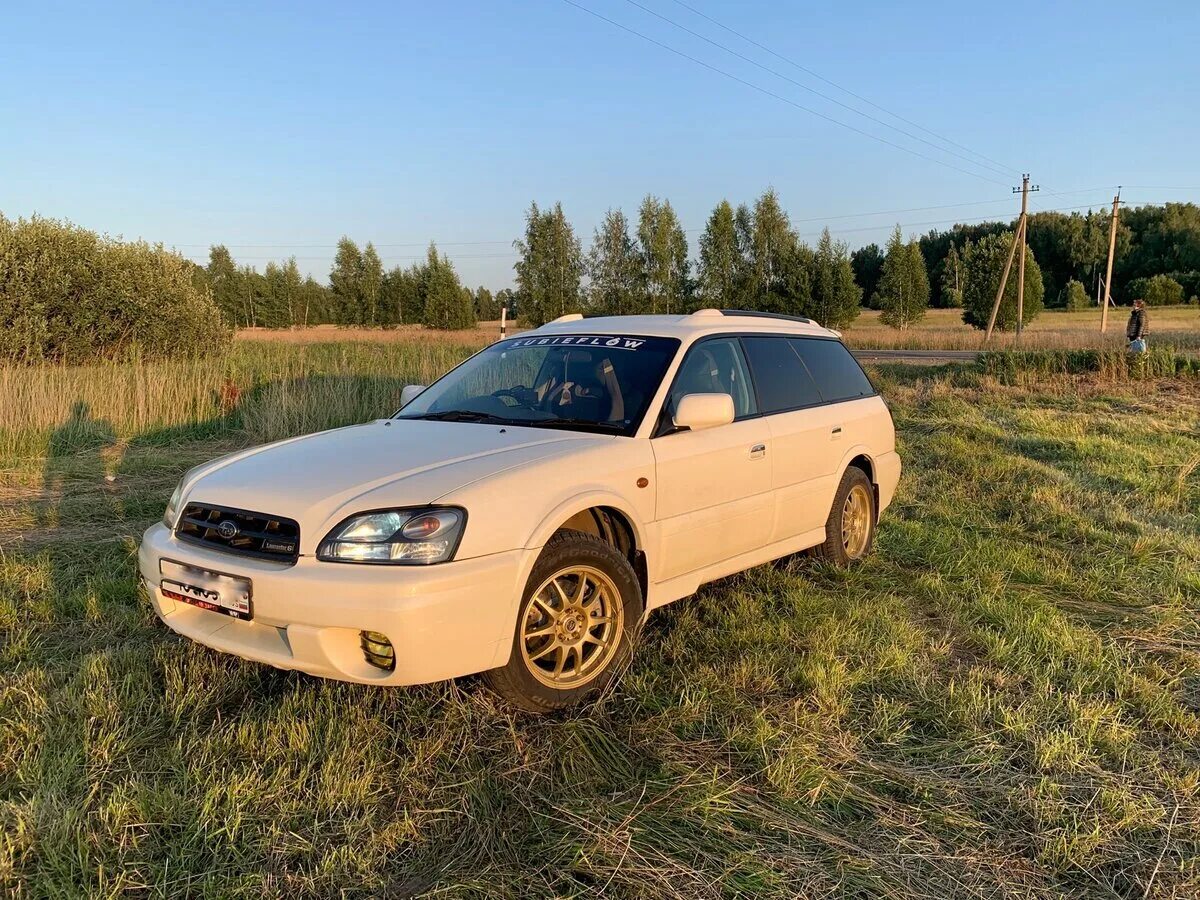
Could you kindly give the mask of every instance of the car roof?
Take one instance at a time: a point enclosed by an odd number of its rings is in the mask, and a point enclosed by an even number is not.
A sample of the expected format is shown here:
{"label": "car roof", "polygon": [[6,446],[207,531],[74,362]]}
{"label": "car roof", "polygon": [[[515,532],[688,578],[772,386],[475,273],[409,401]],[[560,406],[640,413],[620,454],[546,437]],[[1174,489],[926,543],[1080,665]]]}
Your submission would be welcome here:
{"label": "car roof", "polygon": [[690,314],[676,315],[639,315],[592,317],[586,318],[579,314],[566,315],[521,335],[582,334],[634,334],[644,336],[672,337],[686,340],[707,334],[735,332],[743,333],[790,334],[840,338],[840,332],[825,328],[807,318],[738,310],[703,309]]}

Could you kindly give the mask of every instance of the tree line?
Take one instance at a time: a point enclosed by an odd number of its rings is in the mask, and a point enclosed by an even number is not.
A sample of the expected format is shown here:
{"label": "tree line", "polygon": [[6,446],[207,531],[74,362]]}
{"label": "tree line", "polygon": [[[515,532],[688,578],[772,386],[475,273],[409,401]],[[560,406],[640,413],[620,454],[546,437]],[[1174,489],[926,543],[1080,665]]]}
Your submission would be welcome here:
{"label": "tree line", "polygon": [[[989,312],[977,310],[985,296],[994,297],[1012,236],[999,225],[962,238],[961,252],[952,239],[934,275],[920,239],[905,240],[898,224],[884,252],[875,244],[853,253],[826,228],[813,248],[796,234],[775,190],[768,189],[752,203],[735,206],[724,199],[713,209],[700,236],[694,266],[689,257],[687,237],[669,201],[649,195],[641,202],[635,227],[621,209],[610,209],[594,232],[586,253],[559,203],[546,210],[533,203],[527,212],[525,238],[514,243],[518,253],[515,296],[523,319],[533,326],[570,312],[606,315],[689,312],[705,307],[744,309],[808,317],[830,328],[844,328],[858,316],[865,296],[871,306],[882,310],[882,322],[902,330],[920,321],[929,305],[935,280],[948,305],[965,306],[964,322],[983,327]],[[1033,252],[1027,253],[1025,320],[1033,319],[1042,308],[1043,281]],[[1002,303],[996,327],[1007,330],[1016,324],[1015,278]]]}
{"label": "tree line", "polygon": [[814,249],[801,242],[773,190],[768,190],[751,206],[734,207],[725,200],[714,209],[700,238],[698,257],[693,266],[685,233],[670,202],[650,195],[641,203],[635,228],[621,209],[610,209],[595,230],[586,254],[560,204],[543,210],[534,202],[527,211],[525,238],[514,243],[520,257],[515,266],[516,297],[523,320],[536,325],[568,312],[609,315],[686,313],[705,306],[750,309],[811,317],[835,327],[846,325],[858,314],[862,293],[854,278],[848,247],[825,231]]}
{"label": "tree line", "polygon": [[511,290],[493,292],[482,286],[473,290],[463,286],[451,261],[431,242],[425,259],[406,268],[398,266],[386,270],[372,242],[362,247],[346,236],[338,242],[327,286],[310,277],[302,277],[294,256],[280,263],[270,262],[262,273],[249,266],[237,266],[225,245],[211,246],[208,265],[194,268],[195,282],[210,292],[225,321],[234,327],[288,328],[322,324],[370,327],[389,327],[405,324],[419,324],[438,329],[471,328],[477,321],[498,318],[501,305],[510,301]]}
{"label": "tree line", "polygon": [[[864,304],[881,310],[881,321],[903,330],[917,323],[928,307],[961,307],[966,323],[985,328],[1015,231],[1015,221],[961,224],[906,239],[898,225],[883,248],[873,243],[852,252],[826,229],[812,247],[799,238],[773,189],[748,204],[717,203],[693,248],[669,200],[646,196],[632,221],[620,208],[607,211],[586,250],[560,205],[528,208],[514,268],[515,289],[465,288],[450,259],[431,243],[423,261],[386,270],[374,245],[341,238],[326,285],[302,275],[294,258],[268,264],[263,272],[237,263],[225,245],[212,246],[207,265],[197,265],[159,244],[125,242],[44,217],[0,221],[0,360],[86,360],[98,357],[200,352],[223,344],[232,328],[255,326],[275,328],[322,324],[386,327],[414,323],[451,330],[498,317],[502,305],[532,326],[572,311],[593,314],[682,313],[704,307],[739,308],[808,316],[831,328],[849,325]],[[1124,209],[1119,220],[1112,295],[1121,304],[1143,296],[1151,306],[1195,302],[1200,295],[1200,207],[1188,202]],[[1024,311],[1027,322],[1047,306],[1080,309],[1096,304],[1106,263],[1110,219],[1107,210],[1083,213],[1039,212],[1029,216]],[[1017,279],[1009,279],[996,327],[1015,327]]]}
{"label": "tree line", "polygon": [[[525,234],[515,242],[514,289],[464,288],[451,261],[431,244],[426,259],[409,267],[385,269],[373,244],[339,240],[327,286],[300,275],[294,260],[268,264],[264,273],[235,264],[225,246],[214,246],[199,276],[232,326],[283,327],[328,323],[372,327],[416,323],[449,330],[497,318],[502,305],[534,327],[567,312],[607,315],[690,312],[702,307],[737,308],[806,316],[835,329],[847,326],[864,306],[882,311],[882,321],[902,330],[916,324],[929,307],[962,308],[965,323],[985,328],[1016,225],[1015,220],[956,225],[905,240],[899,225],[883,248],[874,242],[851,252],[825,228],[814,247],[799,239],[775,190],[768,189],[752,203],[717,203],[693,249],[671,202],[648,194],[632,219],[621,208],[608,209],[586,248],[559,203],[544,208],[533,202],[525,213]],[[1123,211],[1118,230],[1113,299],[1121,304],[1142,296],[1152,305],[1192,302],[1200,295],[1200,206],[1172,203]],[[1024,311],[1027,322],[1046,307],[1078,309],[1097,304],[1108,248],[1109,212],[1102,210],[1084,213],[1038,212],[1029,217]],[[1015,327],[1015,279],[1002,301],[997,328]]]}
{"label": "tree line", "polygon": [[[1015,232],[1016,221],[958,225],[906,241],[898,224],[885,248],[873,243],[852,252],[825,229],[814,248],[799,240],[775,191],[768,188],[753,204],[718,203],[708,218],[693,261],[685,233],[669,201],[647,195],[633,224],[621,209],[609,209],[585,250],[559,203],[543,210],[534,202],[527,211],[524,239],[516,241],[515,297],[524,319],[534,326],[568,312],[606,315],[689,312],[702,307],[738,308],[807,316],[829,327],[842,328],[854,320],[863,304],[882,311],[882,322],[903,330],[918,322],[929,306],[962,308],[965,323],[985,328]],[[1151,305],[1197,301],[1200,290],[1200,208],[1191,203],[1129,209],[1119,221],[1113,295],[1117,303],[1143,296]],[[1091,304],[1106,261],[1110,218],[1104,210],[1085,213],[1041,212],[1029,216],[1023,317],[1028,322],[1047,306],[1079,309]],[[1011,279],[1001,303],[996,327],[1006,330],[1016,326],[1016,279]]]}
{"label": "tree line", "polygon": [[[1123,305],[1141,296],[1154,306],[1196,301],[1200,298],[1200,207],[1192,203],[1168,203],[1164,205],[1145,205],[1122,211],[1118,220],[1113,275],[1112,298]],[[1047,307],[1072,308],[1096,304],[1103,295],[1103,279],[1108,250],[1111,219],[1108,209],[1083,212],[1040,212],[1029,214],[1027,246],[1037,261],[1044,280],[1045,303]],[[962,306],[962,258],[967,244],[1015,230],[1016,220],[953,225],[949,230],[932,230],[918,239],[931,285],[931,306],[949,308]],[[874,297],[884,255],[879,246],[871,243],[852,254],[855,274],[870,305],[875,306]]]}

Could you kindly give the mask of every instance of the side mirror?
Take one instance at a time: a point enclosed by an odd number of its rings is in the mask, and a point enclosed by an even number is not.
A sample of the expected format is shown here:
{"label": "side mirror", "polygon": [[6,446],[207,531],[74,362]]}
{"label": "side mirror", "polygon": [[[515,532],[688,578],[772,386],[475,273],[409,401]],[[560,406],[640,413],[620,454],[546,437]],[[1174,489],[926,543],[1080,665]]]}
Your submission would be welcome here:
{"label": "side mirror", "polygon": [[401,408],[407,405],[421,393],[425,390],[426,385],[407,385],[402,389],[401,398]]}
{"label": "side mirror", "polygon": [[696,393],[683,396],[679,401],[673,417],[673,424],[678,428],[685,428],[695,431],[731,423],[735,416],[733,400],[730,395],[722,393]]}

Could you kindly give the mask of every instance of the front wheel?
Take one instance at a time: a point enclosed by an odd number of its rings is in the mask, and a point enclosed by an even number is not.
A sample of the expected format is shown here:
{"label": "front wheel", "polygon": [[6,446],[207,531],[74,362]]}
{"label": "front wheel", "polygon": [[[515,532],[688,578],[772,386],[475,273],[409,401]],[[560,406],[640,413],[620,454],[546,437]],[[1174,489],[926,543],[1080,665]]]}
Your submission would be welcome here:
{"label": "front wheel", "polygon": [[631,564],[616,548],[595,536],[575,531],[559,531],[548,541],[533,568],[522,597],[509,663],[485,674],[491,688],[517,707],[540,714],[573,706],[603,689],[632,655],[633,640],[640,625],[643,603],[639,584]]}
{"label": "front wheel", "polygon": [[826,540],[814,549],[815,555],[838,567],[847,567],[865,557],[872,548],[876,522],[875,497],[871,482],[864,472],[855,466],[846,470],[840,483],[826,525]]}

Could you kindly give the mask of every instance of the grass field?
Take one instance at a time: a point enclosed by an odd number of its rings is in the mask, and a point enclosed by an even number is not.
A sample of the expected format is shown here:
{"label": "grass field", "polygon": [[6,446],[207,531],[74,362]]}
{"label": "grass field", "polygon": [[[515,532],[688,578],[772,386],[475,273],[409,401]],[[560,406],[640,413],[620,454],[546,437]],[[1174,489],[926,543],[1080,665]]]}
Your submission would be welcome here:
{"label": "grass field", "polygon": [[[353,342],[404,344],[419,342],[431,342],[455,345],[468,344],[482,345],[497,339],[500,333],[500,321],[481,321],[473,328],[456,331],[443,331],[426,328],[420,325],[405,325],[387,328],[376,328],[323,325],[289,329],[243,328],[236,333],[237,340],[243,342],[278,344],[324,344]],[[507,326],[507,334],[511,335],[524,329],[510,322]]]}
{"label": "grass field", "polygon": [[[995,349],[1049,350],[1072,349],[1124,349],[1126,345],[1124,334],[1129,308],[1111,309],[1105,334],[1100,333],[1100,313],[1099,309],[1074,312],[1047,309],[1027,327],[1019,341],[1010,333],[995,332],[992,343]],[[983,346],[984,333],[962,323],[962,310],[931,309],[916,327],[902,332],[882,324],[877,311],[865,310],[845,331],[845,339],[849,346],[872,349],[977,349]],[[1200,308],[1192,306],[1150,308],[1150,346],[1170,346],[1182,351],[1200,351]]]}
{"label": "grass field", "polygon": [[[866,310],[843,332],[849,346],[866,349],[980,349],[983,345],[984,333],[962,323],[962,310],[932,308],[916,327],[902,332],[880,323],[878,311]],[[992,340],[994,349],[1054,350],[1067,349],[1125,349],[1124,331],[1129,308],[1110,309],[1107,331],[1101,335],[1099,309],[1076,312],[1046,310],[1028,326],[1018,345],[1013,335],[997,332]],[[499,322],[481,322],[476,328],[463,332],[432,332],[417,326],[404,326],[394,329],[366,329],[323,326],[293,330],[244,329],[237,335],[242,342],[295,343],[307,344],[334,341],[353,341],[403,343],[415,340],[446,343],[468,343],[481,345],[499,337]],[[1182,306],[1150,309],[1151,346],[1168,346],[1184,351],[1200,351],[1200,307]],[[510,335],[520,328],[509,324]]]}
{"label": "grass field", "polygon": [[1064,377],[1032,389],[1008,387],[972,369],[881,368],[873,373],[894,411],[907,472],[867,564],[845,573],[797,559],[713,584],[652,618],[633,666],[616,690],[585,710],[555,719],[530,719],[507,710],[474,679],[407,690],[379,690],[319,681],[228,658],[171,636],[135,588],[135,537],[159,515],[173,483],[190,464],[255,441],[390,413],[405,381],[423,381],[468,351],[465,345],[401,342],[369,345],[293,347],[240,343],[225,358],[201,364],[0,371],[0,895],[19,897],[672,897],[1200,897],[1200,391],[1195,380],[1118,383]]}

